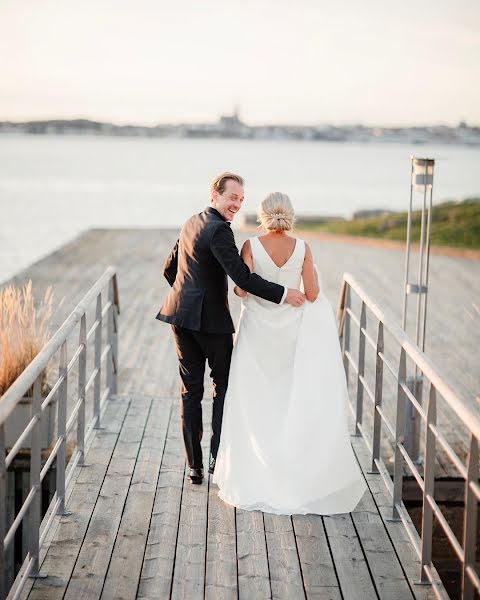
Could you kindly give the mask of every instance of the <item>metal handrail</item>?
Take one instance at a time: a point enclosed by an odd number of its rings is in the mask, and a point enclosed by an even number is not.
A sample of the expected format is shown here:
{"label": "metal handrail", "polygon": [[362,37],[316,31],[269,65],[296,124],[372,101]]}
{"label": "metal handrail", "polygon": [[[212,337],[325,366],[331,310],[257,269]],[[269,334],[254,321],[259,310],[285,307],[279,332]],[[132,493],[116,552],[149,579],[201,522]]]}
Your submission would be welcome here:
{"label": "metal handrail", "polygon": [[[356,407],[349,401],[349,407],[355,419],[355,431],[357,435],[362,435],[371,454],[371,472],[380,474],[392,499],[392,521],[402,521],[421,561],[420,583],[432,584],[437,597],[445,597],[445,592],[439,592],[439,578],[432,562],[433,520],[434,515],[462,564],[462,600],[473,600],[475,590],[480,593],[480,579],[475,566],[477,531],[477,515],[480,490],[478,485],[479,473],[478,465],[480,430],[480,416],[469,407],[464,397],[452,388],[439,373],[439,369],[394,321],[388,318],[349,273],[344,273],[337,310],[338,329],[342,344],[342,352],[347,381],[349,366],[353,368],[357,383]],[[434,498],[434,476],[436,445],[437,441],[465,480],[465,509],[463,539],[463,546],[453,532]],[[378,320],[377,339],[375,346],[375,377],[373,431],[371,441],[363,423],[363,393],[365,388],[369,397],[371,393],[364,379],[367,308]],[[436,421],[437,393],[441,396],[470,434],[470,449],[466,467],[440,432]],[[405,409],[407,401],[416,408],[419,415],[425,423],[425,455],[423,476],[403,444],[405,431]],[[408,515],[402,497],[403,470],[405,463],[413,474],[423,493],[422,529],[420,539]],[[407,387],[406,357],[412,361],[416,369],[420,370],[430,383],[428,402],[426,411]],[[395,425],[389,422],[382,407],[383,397],[383,370],[384,364],[397,381],[397,391],[395,411]],[[380,455],[380,442],[382,434],[382,423],[386,425],[389,433],[394,436],[395,446],[393,482]],[[397,373],[385,357],[384,350],[384,330],[388,330],[400,348]],[[358,365],[350,349],[350,329],[353,322],[358,328]],[[361,301],[361,314],[358,318],[351,308],[351,295],[352,291]]]}
{"label": "metal handrail", "polygon": [[45,368],[51,358],[60,348],[62,344],[73,330],[85,313],[88,306],[99,294],[105,286],[109,280],[114,279],[114,303],[119,311],[118,288],[116,282],[116,270],[112,267],[108,267],[104,273],[77,305],[58,330],[16,381],[12,385],[1,398],[0,407],[0,423],[3,423],[19,401],[32,386],[39,375]]}
{"label": "metal handrail", "polygon": [[[118,335],[119,300],[116,271],[110,266],[85,295],[45,346],[0,399],[0,600],[7,598],[5,563],[5,553],[23,519],[28,515],[28,551],[25,561],[26,567],[18,584],[14,598],[18,597],[29,577],[39,577],[39,549],[54,516],[65,514],[65,490],[77,465],[84,465],[85,442],[93,429],[99,428],[102,408],[106,398],[117,391]],[[30,490],[14,521],[7,531],[6,516],[6,477],[8,469],[29,433],[31,435]],[[5,421],[21,400],[33,386],[31,418],[7,454],[5,445]],[[41,461],[40,426],[42,414],[56,395],[57,399],[57,437],[49,457],[42,469]],[[53,508],[40,539],[41,515],[41,483],[56,458],[56,492],[49,507]],[[41,377],[48,363],[60,350],[59,373],[46,399],[41,399]],[[91,332],[94,338],[94,368],[87,384],[87,309],[96,300],[95,319]],[[67,387],[70,370],[78,361],[78,388],[75,406],[67,423]],[[66,466],[66,444],[68,431],[72,428],[75,418],[77,423],[76,444],[70,460]],[[79,323],[79,341],[69,362],[67,358],[67,339]],[[93,416],[87,427],[85,421],[85,406],[87,391],[93,385]],[[102,366],[105,362],[106,369],[106,387],[102,393],[101,387]],[[102,351],[102,325],[106,320],[107,326],[106,345]],[[106,287],[108,299],[102,310],[102,296]]]}
{"label": "metal handrail", "polygon": [[[351,274],[345,273],[343,277],[342,288],[350,287],[384,326],[396,339],[405,350],[409,356],[418,366],[460,419],[468,426],[477,439],[480,439],[480,418],[477,412],[472,411],[460,393],[454,391],[439,374],[436,366],[399,325],[388,317],[359,285]],[[345,293],[341,291],[340,300]],[[339,309],[343,308],[339,301]]]}

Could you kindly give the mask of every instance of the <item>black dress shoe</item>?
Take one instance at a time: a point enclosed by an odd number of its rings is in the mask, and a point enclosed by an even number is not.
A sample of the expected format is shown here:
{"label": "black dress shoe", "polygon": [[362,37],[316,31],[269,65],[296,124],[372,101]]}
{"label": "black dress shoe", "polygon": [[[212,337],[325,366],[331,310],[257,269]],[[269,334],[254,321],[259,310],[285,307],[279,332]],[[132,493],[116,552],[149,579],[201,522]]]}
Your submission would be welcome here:
{"label": "black dress shoe", "polygon": [[190,472],[189,474],[190,480],[192,484],[201,484],[203,480],[204,472],[203,473],[203,468],[190,468]]}
{"label": "black dress shoe", "polygon": [[214,473],[215,466],[216,462],[216,459],[212,457],[210,461],[208,472],[213,475]]}

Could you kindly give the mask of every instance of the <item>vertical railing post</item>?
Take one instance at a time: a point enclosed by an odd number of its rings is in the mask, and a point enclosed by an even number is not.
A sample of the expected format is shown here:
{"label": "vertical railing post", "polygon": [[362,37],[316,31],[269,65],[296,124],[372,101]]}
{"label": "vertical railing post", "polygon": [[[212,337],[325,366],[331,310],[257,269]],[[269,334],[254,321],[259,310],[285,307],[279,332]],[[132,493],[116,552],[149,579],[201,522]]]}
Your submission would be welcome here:
{"label": "vertical railing post", "polygon": [[404,420],[405,408],[405,393],[401,385],[406,385],[406,352],[402,346],[400,356],[398,374],[397,401],[396,414],[395,443],[394,470],[393,500],[392,509],[392,520],[400,520],[400,516],[397,508],[400,504],[402,499],[403,473],[403,456],[400,449],[400,444],[403,444],[404,438],[404,430],[405,424]]}
{"label": "vertical railing post", "polygon": [[114,363],[113,382],[112,394],[116,394],[118,389],[118,374],[119,370],[118,365],[119,365],[118,358],[118,316],[120,308],[119,302],[119,298],[117,277],[115,272],[112,278],[113,297],[114,301],[113,322],[114,326],[113,331],[113,359]]}
{"label": "vertical railing post", "polygon": [[478,502],[475,494],[470,485],[471,482],[478,483],[479,477],[479,473],[478,462],[479,458],[478,441],[472,433],[471,438],[467,469],[467,479],[465,483],[464,538],[464,561],[462,567],[462,600],[473,600],[474,596],[474,587],[467,573],[467,569],[475,569],[477,534],[477,522]]}
{"label": "vertical railing post", "polygon": [[113,288],[113,280],[111,278],[108,284],[108,296],[109,308],[107,316],[107,344],[110,348],[107,359],[106,383],[109,390],[109,394],[110,396],[113,392],[114,360],[113,342],[114,332],[114,312],[115,310]]}
{"label": "vertical railing post", "polygon": [[350,309],[351,303],[350,286],[347,284],[345,295],[344,316],[344,331],[342,348],[343,360],[346,378],[348,385],[349,362],[346,354],[350,349],[350,316],[347,309]]}
{"label": "vertical railing post", "polygon": [[102,304],[101,293],[97,295],[96,310],[96,326],[94,342],[94,366],[96,373],[94,384],[94,397],[93,406],[95,422],[95,428],[101,428],[100,415],[100,403],[101,369],[102,337]]}
{"label": "vertical railing post", "polygon": [[79,409],[77,423],[77,447],[79,454],[79,465],[85,465],[85,426],[86,382],[87,339],[86,328],[86,316],[84,313],[81,317],[79,339],[79,344],[82,348],[79,356],[78,387],[78,395],[81,402]]}
{"label": "vertical railing post", "polygon": [[113,324],[112,341],[113,353],[112,351],[113,371],[113,375],[111,393],[116,394],[117,393],[118,367],[118,319],[119,305],[117,281],[115,273],[111,281],[113,296],[112,322]]}
{"label": "vertical railing post", "polygon": [[66,458],[66,443],[67,401],[67,343],[66,339],[62,344],[60,352],[60,356],[59,377],[63,379],[59,387],[57,405],[58,403],[57,421],[58,431],[57,435],[61,442],[58,451],[56,461],[56,484],[57,498],[61,500],[56,514],[63,515],[70,514],[65,511],[65,480]]}
{"label": "vertical railing post", "polygon": [[4,423],[0,423],[0,600],[4,600],[7,596],[6,566],[4,540],[6,533],[6,529],[7,525],[6,520],[7,508],[6,503],[7,481],[7,477],[5,461],[6,454],[5,441],[5,428]]}
{"label": "vertical railing post", "polygon": [[41,375],[35,381],[33,387],[33,395],[31,407],[31,418],[37,416],[38,420],[31,433],[30,483],[30,488],[36,492],[29,510],[28,545],[28,549],[30,556],[34,561],[29,577],[36,578],[40,578],[39,567],[39,543],[41,515],[41,482],[40,478],[41,466],[41,441],[40,437],[41,419],[42,412],[41,407]]}
{"label": "vertical railing post", "polygon": [[384,364],[380,354],[384,354],[384,336],[383,323],[379,321],[377,334],[376,357],[375,382],[375,392],[374,415],[373,429],[372,452],[371,473],[379,473],[378,467],[376,462],[380,457],[381,431],[382,418],[376,407],[382,407],[383,387],[383,368]]}
{"label": "vertical railing post", "polygon": [[435,434],[431,429],[430,425],[436,426],[436,391],[434,386],[430,383],[430,387],[427,412],[426,429],[425,454],[424,475],[423,507],[422,516],[421,551],[421,564],[420,583],[430,583],[425,567],[431,565],[432,553],[433,512],[433,510],[427,498],[434,497],[435,450],[436,444]]}
{"label": "vertical railing post", "polygon": [[358,368],[357,379],[356,415],[355,430],[355,435],[362,435],[358,425],[362,423],[363,417],[363,393],[364,389],[362,379],[364,375],[365,357],[365,333],[361,330],[366,330],[366,306],[362,300],[359,330]]}
{"label": "vertical railing post", "polygon": [[41,489],[40,482],[41,460],[40,431],[41,421],[41,379],[39,376],[35,381],[33,387],[33,397],[31,407],[31,417],[39,416],[31,435],[30,479],[30,487],[35,490],[35,496],[29,511],[28,545],[30,557],[34,559],[34,563],[31,574],[35,576],[39,570],[39,533],[41,510]]}

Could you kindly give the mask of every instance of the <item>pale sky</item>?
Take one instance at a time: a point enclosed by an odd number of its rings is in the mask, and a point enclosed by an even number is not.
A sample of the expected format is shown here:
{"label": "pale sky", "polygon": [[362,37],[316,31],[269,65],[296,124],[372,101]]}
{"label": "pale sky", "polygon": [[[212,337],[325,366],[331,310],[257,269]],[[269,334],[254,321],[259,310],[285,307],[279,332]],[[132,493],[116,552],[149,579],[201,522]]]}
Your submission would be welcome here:
{"label": "pale sky", "polygon": [[480,0],[432,0],[392,2],[387,0],[349,0],[327,2],[320,0],[81,0],[3,0],[0,5],[0,120],[20,120],[46,118],[88,118],[122,123],[213,122],[239,105],[241,118],[248,123],[336,124],[361,123],[378,125],[441,123],[456,125],[460,119],[480,126]]}

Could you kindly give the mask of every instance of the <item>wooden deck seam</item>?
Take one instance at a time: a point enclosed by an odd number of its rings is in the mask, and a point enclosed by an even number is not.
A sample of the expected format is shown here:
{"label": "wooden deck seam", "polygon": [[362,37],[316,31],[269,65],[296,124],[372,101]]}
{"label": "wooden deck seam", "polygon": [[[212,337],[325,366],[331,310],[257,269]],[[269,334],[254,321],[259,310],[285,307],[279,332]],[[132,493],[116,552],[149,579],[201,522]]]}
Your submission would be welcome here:
{"label": "wooden deck seam", "polygon": [[[209,499],[210,485],[210,476],[208,473],[208,468],[209,460],[207,460],[207,469],[206,473],[207,475],[206,480],[207,490],[206,495],[207,499],[206,504],[206,516],[205,539],[205,550],[204,573],[204,588],[203,597],[206,598],[207,582],[207,562],[208,544],[209,516],[209,507],[210,503]],[[210,457],[210,447],[208,456]],[[237,569],[237,579],[238,577],[238,567]],[[238,593],[238,587],[237,590]]]}
{"label": "wooden deck seam", "polygon": [[333,554],[332,549],[325,522],[323,515],[322,514],[321,519],[322,525],[326,541],[330,555],[335,575],[337,581],[338,587],[342,600],[344,599],[344,595],[340,584],[340,580]]}
{"label": "wooden deck seam", "polygon": [[290,515],[290,520],[293,533],[293,538],[295,545],[299,566],[302,582],[305,598],[308,598],[307,591],[307,587],[305,583],[305,578],[303,570],[302,563],[299,551],[297,538],[294,521],[292,515]]}
{"label": "wooden deck seam", "polygon": [[185,476],[182,479],[182,487],[180,495],[179,511],[178,513],[177,528],[175,542],[175,547],[173,555],[173,561],[172,565],[170,587],[169,598],[172,599],[173,590],[174,578],[176,563],[178,542],[180,527],[181,516],[182,508],[183,495],[185,486]]}
{"label": "wooden deck seam", "polygon": [[234,514],[235,537],[235,546],[236,566],[237,564],[236,573],[236,582],[237,596],[237,600],[239,600],[240,591],[239,584],[239,579],[238,556],[238,545],[237,522],[237,508],[235,507],[233,508]]}
{"label": "wooden deck seam", "polygon": [[381,600],[381,598],[377,584],[365,550],[363,545],[362,540],[352,515],[350,512],[349,517],[351,522],[360,546],[364,559],[373,587],[378,599]]}
{"label": "wooden deck seam", "polygon": [[268,547],[268,543],[265,524],[265,514],[262,510],[261,514],[262,516],[263,529],[265,541],[265,545],[267,562],[268,574],[268,578],[270,590],[270,598],[273,598],[273,591],[271,581],[271,573],[269,556]]}

